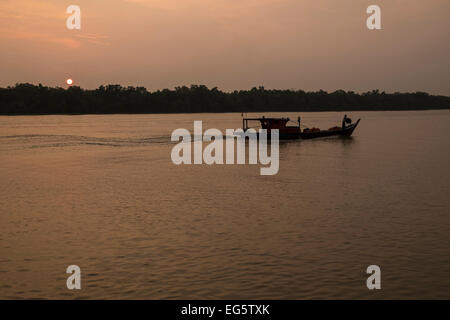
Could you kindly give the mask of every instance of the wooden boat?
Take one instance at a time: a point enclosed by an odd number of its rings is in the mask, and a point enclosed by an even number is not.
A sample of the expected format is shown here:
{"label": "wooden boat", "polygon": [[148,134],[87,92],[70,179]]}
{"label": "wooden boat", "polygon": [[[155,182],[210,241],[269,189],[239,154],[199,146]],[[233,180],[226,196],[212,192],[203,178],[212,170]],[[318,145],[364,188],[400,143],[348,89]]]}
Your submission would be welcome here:
{"label": "wooden boat", "polygon": [[325,130],[321,130],[317,128],[305,128],[302,132],[301,127],[300,117],[298,117],[297,126],[287,125],[291,118],[243,118],[243,128],[244,132],[251,128],[248,125],[249,121],[259,121],[262,129],[266,129],[269,137],[271,129],[279,129],[279,137],[281,140],[298,139],[309,139],[334,136],[342,136],[347,137],[351,136],[353,132],[359,124],[360,120],[359,118],[354,124],[352,120],[345,115],[341,126],[336,126]]}

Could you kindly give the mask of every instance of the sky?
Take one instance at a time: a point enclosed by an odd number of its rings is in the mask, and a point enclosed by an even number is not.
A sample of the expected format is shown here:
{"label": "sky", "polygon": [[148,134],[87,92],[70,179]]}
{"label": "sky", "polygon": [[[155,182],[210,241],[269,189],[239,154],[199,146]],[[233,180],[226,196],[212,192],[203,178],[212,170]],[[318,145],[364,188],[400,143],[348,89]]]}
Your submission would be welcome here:
{"label": "sky", "polygon": [[[73,78],[74,84],[86,88],[94,88],[107,84],[120,84],[126,86],[143,86],[153,90],[193,84],[202,84],[228,91],[264,86],[271,89],[336,90],[340,89],[361,92],[376,89],[388,92],[425,91],[434,94],[450,95],[450,1],[444,0],[163,0],[0,0],[0,87],[26,82],[65,87],[66,79]],[[66,29],[67,9],[68,5],[78,5],[81,9],[81,30]],[[381,9],[381,30],[368,30],[366,25],[368,5],[378,5]]]}

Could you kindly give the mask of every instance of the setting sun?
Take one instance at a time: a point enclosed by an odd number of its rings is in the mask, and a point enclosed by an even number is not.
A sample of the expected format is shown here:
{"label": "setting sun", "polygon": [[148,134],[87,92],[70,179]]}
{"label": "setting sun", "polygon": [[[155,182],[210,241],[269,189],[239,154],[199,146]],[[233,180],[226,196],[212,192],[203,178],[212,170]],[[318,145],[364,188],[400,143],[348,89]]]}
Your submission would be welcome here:
{"label": "setting sun", "polygon": [[69,78],[69,79],[66,80],[66,82],[68,85],[72,85],[73,84],[73,80]]}

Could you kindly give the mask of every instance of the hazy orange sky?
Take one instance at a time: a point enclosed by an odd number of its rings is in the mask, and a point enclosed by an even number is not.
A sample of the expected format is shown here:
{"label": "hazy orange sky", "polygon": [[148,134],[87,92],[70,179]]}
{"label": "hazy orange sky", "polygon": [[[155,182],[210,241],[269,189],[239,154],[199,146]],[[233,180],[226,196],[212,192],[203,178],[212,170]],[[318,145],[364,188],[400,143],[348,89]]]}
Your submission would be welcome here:
{"label": "hazy orange sky", "polygon": [[[276,88],[332,91],[339,89],[361,91],[376,89],[388,91],[425,91],[436,94],[450,94],[450,0],[444,0],[213,0],[0,0],[0,86],[5,87],[20,82],[40,83],[52,86],[64,86],[66,78],[73,78],[76,85],[89,88],[111,83],[146,87],[151,90],[181,85],[200,84],[219,87],[224,90],[245,89],[261,85],[267,88]],[[366,28],[366,8],[374,3],[382,8],[382,30],[371,31]],[[66,8],[72,4],[80,5],[82,12],[82,29],[78,30],[66,30]]]}

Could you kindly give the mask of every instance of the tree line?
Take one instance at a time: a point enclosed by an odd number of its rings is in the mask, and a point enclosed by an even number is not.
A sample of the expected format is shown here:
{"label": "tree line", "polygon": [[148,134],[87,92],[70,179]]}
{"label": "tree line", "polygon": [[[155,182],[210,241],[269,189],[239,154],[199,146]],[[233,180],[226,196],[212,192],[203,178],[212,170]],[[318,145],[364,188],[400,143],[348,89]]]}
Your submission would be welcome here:
{"label": "tree line", "polygon": [[120,113],[124,114],[143,113],[203,113],[226,112],[274,112],[333,111],[378,110],[411,110],[434,109],[450,109],[450,97],[433,95],[424,92],[404,93],[388,93],[375,90],[363,93],[339,90],[330,93],[323,91],[306,92],[302,90],[269,90],[261,87],[230,92],[223,92],[216,87],[212,88],[202,85],[184,86],[150,92],[144,87],[123,87],[119,85],[107,85],[91,90],[83,89],[77,86],[72,86],[68,88],[50,87],[25,83],[0,89],[0,114],[5,115],[75,114],[113,114]]}

